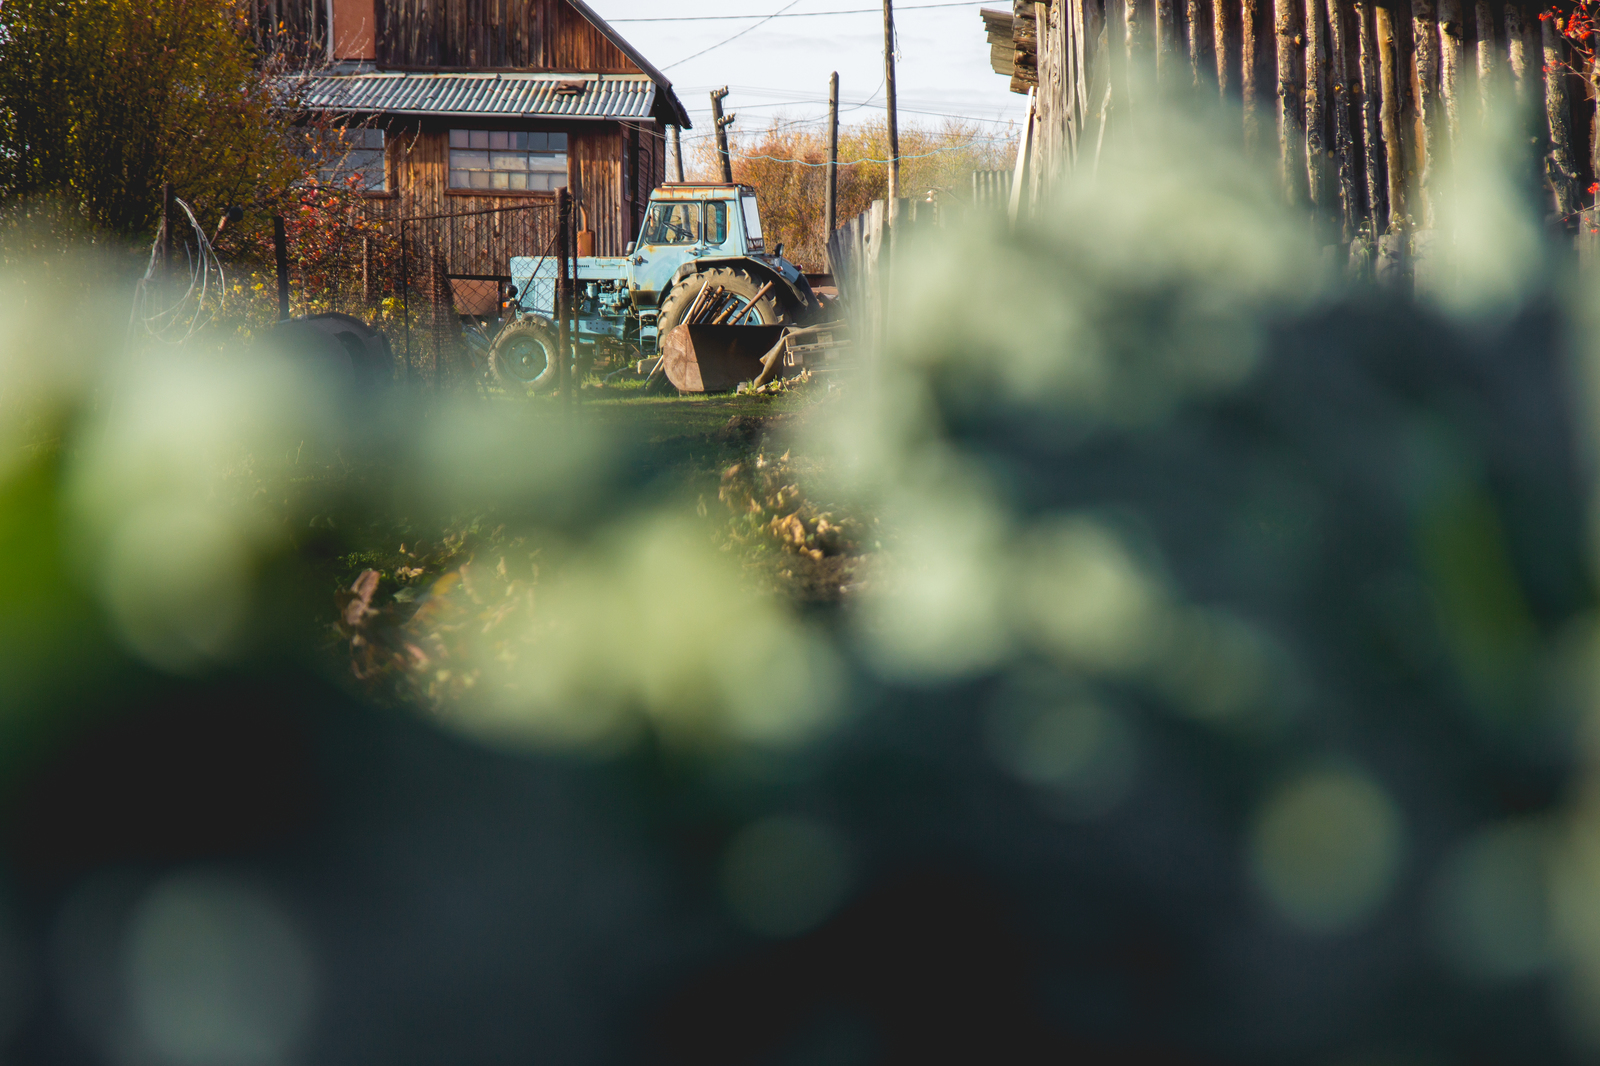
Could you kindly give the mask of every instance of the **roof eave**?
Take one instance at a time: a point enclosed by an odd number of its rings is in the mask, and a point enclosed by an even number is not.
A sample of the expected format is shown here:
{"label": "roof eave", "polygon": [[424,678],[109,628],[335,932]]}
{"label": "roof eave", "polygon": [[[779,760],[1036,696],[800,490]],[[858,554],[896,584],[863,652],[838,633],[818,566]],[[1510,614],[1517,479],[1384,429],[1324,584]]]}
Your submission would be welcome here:
{"label": "roof eave", "polygon": [[614,45],[632,60],[646,74],[656,83],[661,92],[659,99],[661,110],[667,111],[665,121],[685,129],[692,128],[687,110],[673,91],[671,81],[619,34],[596,12],[582,0],[566,0]]}

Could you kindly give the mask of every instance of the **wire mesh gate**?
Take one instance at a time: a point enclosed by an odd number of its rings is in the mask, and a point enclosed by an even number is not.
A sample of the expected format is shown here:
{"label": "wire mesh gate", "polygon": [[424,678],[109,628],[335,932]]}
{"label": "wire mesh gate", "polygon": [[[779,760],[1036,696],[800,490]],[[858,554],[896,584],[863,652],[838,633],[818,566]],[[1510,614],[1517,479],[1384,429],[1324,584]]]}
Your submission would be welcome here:
{"label": "wire mesh gate", "polygon": [[557,225],[556,205],[542,201],[524,205],[426,215],[389,215],[385,201],[364,200],[341,203],[288,220],[287,255],[291,314],[345,313],[361,319],[385,334],[394,354],[398,382],[425,387],[447,387],[477,375],[462,340],[463,321],[497,318],[504,285],[510,282],[510,257],[553,255]]}

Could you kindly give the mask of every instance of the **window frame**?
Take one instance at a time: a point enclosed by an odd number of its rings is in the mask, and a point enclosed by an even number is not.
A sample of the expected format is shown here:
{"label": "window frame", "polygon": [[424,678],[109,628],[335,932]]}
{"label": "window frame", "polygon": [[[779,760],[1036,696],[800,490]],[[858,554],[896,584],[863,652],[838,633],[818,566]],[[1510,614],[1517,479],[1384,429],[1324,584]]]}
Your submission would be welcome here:
{"label": "window frame", "polygon": [[[448,196],[553,199],[559,189],[571,187],[572,134],[565,130],[546,130],[470,128],[446,126],[440,131],[444,139],[445,187],[443,191]],[[452,166],[453,156],[456,151],[484,152],[486,164],[492,164],[491,152],[504,152],[509,155],[542,152],[560,155],[562,162],[560,177],[561,184],[552,189],[525,189],[459,186],[454,183],[457,172],[493,174],[500,171],[491,165],[469,168]],[[544,138],[560,137],[562,142],[561,149],[492,147],[495,134],[510,138],[534,135]],[[552,170],[544,171],[506,168],[502,172],[533,175],[556,173]],[[480,147],[472,144],[471,139],[474,134],[483,134],[485,145]],[[470,142],[464,146],[456,143],[457,134],[466,135]]]}
{"label": "window frame", "polygon": [[342,165],[355,152],[377,152],[377,161],[382,173],[382,185],[376,188],[364,184],[358,191],[359,195],[376,198],[395,198],[398,194],[394,186],[389,147],[390,138],[384,126],[361,124],[317,129],[313,137],[321,145],[327,145],[331,136],[336,135],[342,138],[358,132],[363,134],[376,133],[381,140],[381,145],[375,148],[364,143],[360,146],[348,146],[336,163],[316,164],[312,168],[319,182],[325,185],[341,185],[344,176],[351,172],[365,172],[369,167],[346,167]]}
{"label": "window frame", "polygon": [[[705,243],[705,230],[703,205],[694,201],[682,201],[662,200],[648,205],[644,227],[648,226],[652,215],[682,209],[686,215],[692,216],[692,236],[686,240],[664,241],[644,241],[644,243],[669,247],[678,247],[691,246]],[[641,226],[641,238],[645,235]]]}

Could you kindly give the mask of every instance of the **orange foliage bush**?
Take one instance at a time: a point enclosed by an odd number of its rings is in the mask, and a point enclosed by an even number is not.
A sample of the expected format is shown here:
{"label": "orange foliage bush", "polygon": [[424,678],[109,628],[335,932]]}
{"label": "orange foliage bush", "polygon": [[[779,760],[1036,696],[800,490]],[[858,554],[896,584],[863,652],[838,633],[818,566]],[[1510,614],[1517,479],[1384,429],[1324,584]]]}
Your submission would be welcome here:
{"label": "orange foliage bush", "polygon": [[[824,227],[827,136],[825,126],[791,125],[776,119],[769,128],[756,134],[729,136],[734,179],[756,187],[767,248],[782,240],[786,256],[809,272],[826,270]],[[932,190],[940,201],[964,202],[969,198],[973,171],[1010,169],[1015,157],[1016,130],[950,119],[938,127],[904,126],[899,129],[901,196],[922,199]],[[888,146],[884,119],[840,128],[837,217],[839,224],[868,209],[872,201],[886,196]],[[714,140],[708,136],[695,143],[692,153],[693,180],[718,180],[719,168]]]}

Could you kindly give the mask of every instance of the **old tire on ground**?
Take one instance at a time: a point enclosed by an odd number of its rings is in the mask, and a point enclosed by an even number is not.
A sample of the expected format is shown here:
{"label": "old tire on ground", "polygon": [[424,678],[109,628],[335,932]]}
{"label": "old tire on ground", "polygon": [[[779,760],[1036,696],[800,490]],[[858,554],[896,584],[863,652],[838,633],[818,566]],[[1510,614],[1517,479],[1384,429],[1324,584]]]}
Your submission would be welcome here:
{"label": "old tire on ground", "polygon": [[[679,324],[703,288],[720,286],[727,292],[747,300],[755,296],[766,283],[741,268],[721,267],[688,276],[670,291],[660,307],[657,319],[658,341]],[[779,297],[779,287],[775,285],[754,304],[755,315],[747,318],[740,312],[741,324],[788,324],[795,321],[795,314],[788,301]]]}
{"label": "old tire on ground", "polygon": [[503,327],[495,338],[489,357],[491,370],[498,381],[507,388],[529,388],[540,390],[554,386],[557,376],[556,353],[558,349],[557,334],[553,326],[542,319],[524,318]]}

